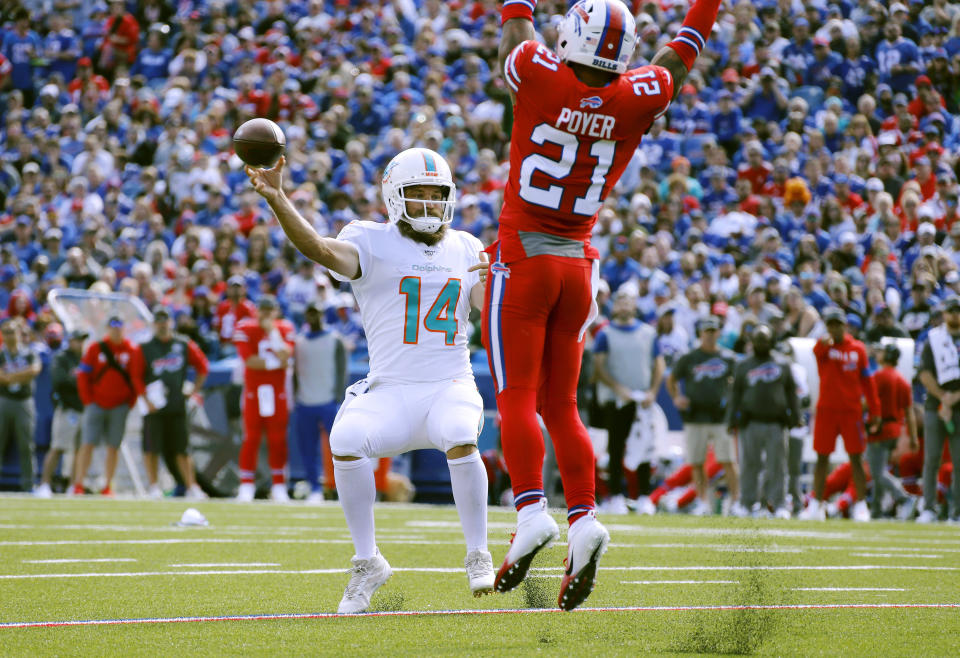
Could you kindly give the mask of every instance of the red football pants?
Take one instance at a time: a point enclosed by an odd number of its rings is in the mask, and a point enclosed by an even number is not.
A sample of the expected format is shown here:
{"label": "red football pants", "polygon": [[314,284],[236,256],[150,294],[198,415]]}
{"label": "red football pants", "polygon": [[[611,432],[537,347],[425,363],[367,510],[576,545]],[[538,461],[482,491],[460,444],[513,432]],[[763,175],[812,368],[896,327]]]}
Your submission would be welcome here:
{"label": "red football pants", "polygon": [[287,403],[287,396],[285,392],[277,392],[274,396],[274,415],[265,418],[260,415],[256,390],[244,390],[243,402],[244,438],[238,458],[241,482],[250,483],[254,481],[261,439],[265,433],[267,438],[268,460],[271,470],[273,484],[285,484],[285,468],[287,464],[287,438],[289,414]]}
{"label": "red football pants", "polygon": [[487,280],[482,323],[482,336],[496,387],[498,409],[502,419],[501,436],[502,449],[515,495],[543,488],[542,470],[545,449],[536,414],[540,413],[553,442],[568,509],[589,510],[595,505],[594,454],[591,442],[578,414],[576,392],[584,344],[578,338],[589,312],[593,294],[591,286],[591,260],[541,255],[504,265],[495,263]]}

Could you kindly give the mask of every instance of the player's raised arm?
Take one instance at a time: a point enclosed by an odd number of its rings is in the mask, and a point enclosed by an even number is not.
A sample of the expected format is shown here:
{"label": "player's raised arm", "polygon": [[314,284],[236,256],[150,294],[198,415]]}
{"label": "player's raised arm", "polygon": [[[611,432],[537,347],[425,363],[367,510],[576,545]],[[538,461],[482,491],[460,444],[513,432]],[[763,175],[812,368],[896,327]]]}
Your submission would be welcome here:
{"label": "player's raised arm", "polygon": [[716,20],[722,0],[696,0],[688,12],[676,37],[659,51],[654,57],[651,64],[661,66],[667,69],[673,77],[674,99],[678,95],[685,79],[703,48]]}
{"label": "player's raised arm", "polygon": [[332,238],[325,238],[319,235],[310,224],[295,208],[282,189],[282,170],[286,159],[282,157],[272,169],[262,169],[245,166],[244,170],[250,179],[254,188],[268,203],[275,214],[284,232],[298,250],[309,259],[345,277],[355,279],[361,275],[359,255],[355,247],[349,243]]}
{"label": "player's raised arm", "polygon": [[[501,39],[498,53],[500,70],[503,75],[505,63],[509,55],[517,45],[525,41],[536,39],[536,34],[533,23],[533,14],[537,0],[505,0],[501,12],[502,28]],[[512,100],[516,99],[514,92],[508,87]]]}

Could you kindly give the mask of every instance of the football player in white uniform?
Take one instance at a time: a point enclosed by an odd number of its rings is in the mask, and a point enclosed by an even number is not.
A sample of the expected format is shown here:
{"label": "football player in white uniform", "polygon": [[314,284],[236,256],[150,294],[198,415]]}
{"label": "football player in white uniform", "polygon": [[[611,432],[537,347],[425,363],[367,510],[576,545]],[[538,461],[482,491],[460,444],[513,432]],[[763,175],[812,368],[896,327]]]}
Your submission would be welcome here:
{"label": "football player in white uniform", "polygon": [[439,154],[419,147],[400,152],[384,169],[381,192],[391,221],[385,224],[356,220],[343,229],[337,239],[320,237],[282,192],[283,157],[272,170],[245,168],[256,190],[267,200],[288,237],[305,256],[329,269],[334,278],[351,282],[369,344],[370,372],[366,379],[350,387],[330,434],[338,494],[355,547],[350,580],[338,612],[360,613],[369,607],[371,597],[393,572],[376,547],[374,521],[375,490],[373,460],[421,448],[438,448],[447,454],[454,498],[467,544],[465,564],[471,591],[477,596],[492,592],[494,577],[492,560],[487,548],[487,476],[476,446],[483,408],[470,365],[466,331],[470,307],[481,308],[487,267],[479,239],[451,228],[456,192],[448,163]]}

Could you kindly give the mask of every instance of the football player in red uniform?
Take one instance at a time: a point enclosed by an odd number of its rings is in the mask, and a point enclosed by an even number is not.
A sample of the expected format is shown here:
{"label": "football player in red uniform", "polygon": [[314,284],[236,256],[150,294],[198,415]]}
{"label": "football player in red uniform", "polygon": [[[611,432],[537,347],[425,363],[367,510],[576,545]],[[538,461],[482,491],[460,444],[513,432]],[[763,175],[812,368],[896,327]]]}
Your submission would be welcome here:
{"label": "football player in red uniform", "polygon": [[497,578],[497,591],[510,591],[522,581],[535,554],[559,536],[558,526],[547,513],[541,475],[545,447],[536,416],[539,410],[553,441],[565,492],[569,523],[567,567],[557,603],[569,611],[586,599],[593,587],[597,563],[609,542],[609,533],[595,518],[594,454],[575,402],[584,332],[597,311],[592,288],[599,282],[598,252],[590,243],[591,230],[609,192],[620,177],[646,130],[667,110],[712,30],[720,0],[696,0],[674,40],[658,52],[650,65],[628,70],[636,40],[634,17],[621,0],[582,0],[573,6],[558,26],[557,53],[537,42],[532,19],[537,0],[506,0],[503,5],[500,62],[513,102],[514,119],[510,149],[510,172],[499,222],[498,240],[488,249],[493,261],[487,281],[483,336],[496,386],[498,408],[503,420],[502,443],[518,511],[517,531]]}
{"label": "football player in red uniform", "polygon": [[261,438],[265,432],[267,438],[268,458],[272,476],[271,499],[281,501],[289,500],[285,480],[285,469],[287,461],[287,432],[289,413],[287,390],[287,368],[294,350],[295,328],[286,320],[277,318],[278,304],[273,295],[263,295],[257,303],[257,319],[243,319],[236,326],[233,338],[239,358],[244,362],[242,409],[244,425],[244,440],[240,451],[239,462],[241,484],[238,490],[237,500],[252,501],[255,493],[254,481]]}

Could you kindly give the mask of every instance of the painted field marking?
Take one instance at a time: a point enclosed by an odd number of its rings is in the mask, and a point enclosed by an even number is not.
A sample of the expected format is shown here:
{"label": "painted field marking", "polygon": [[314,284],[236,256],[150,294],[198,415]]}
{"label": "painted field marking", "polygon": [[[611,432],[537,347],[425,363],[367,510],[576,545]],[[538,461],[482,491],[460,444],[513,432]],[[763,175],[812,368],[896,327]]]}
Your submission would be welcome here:
{"label": "painted field marking", "polygon": [[252,567],[280,567],[281,563],[259,563],[256,562],[252,563],[182,563],[169,564],[168,567],[181,568],[229,568]]}
{"label": "painted field marking", "polygon": [[[442,616],[563,613],[559,608],[539,609],[492,609],[372,612],[355,614],[321,613],[238,615],[225,616],[83,620],[15,622],[0,623],[0,630],[9,629],[40,628],[72,626],[88,626],[238,621],[256,621],[382,617],[419,617]],[[578,608],[571,614],[625,612],[747,611],[780,610],[784,611],[862,609],[960,609],[960,603],[870,603],[853,604],[742,605],[692,606],[598,607]]]}
{"label": "painted field marking", "polygon": [[620,584],[647,585],[676,584],[737,584],[741,581],[731,580],[656,580],[652,581],[620,581]]}
{"label": "painted field marking", "polygon": [[934,559],[942,559],[943,555],[931,554],[902,554],[858,552],[856,553],[850,553],[851,556],[861,557],[894,558],[923,559],[923,558]]}
{"label": "painted field marking", "polygon": [[[146,577],[163,576],[252,575],[312,575],[345,574],[348,568],[298,570],[267,569],[205,570],[183,571],[69,573],[23,574],[0,574],[0,580],[43,579]],[[783,571],[802,570],[806,571],[881,570],[960,571],[960,567],[927,566],[913,565],[840,565],[834,566],[812,565],[740,566],[718,565],[707,566],[601,566],[598,570],[607,571],[655,571],[659,572],[680,571]],[[459,567],[392,567],[393,572],[430,573],[460,573],[464,570]],[[562,571],[563,567],[541,567],[529,569],[551,577]]]}
{"label": "painted field marking", "polygon": [[795,591],[830,592],[865,592],[869,591],[882,592],[903,592],[908,590],[905,588],[891,588],[857,587],[802,587],[798,588],[791,588]]}
{"label": "painted field marking", "polygon": [[126,562],[136,562],[138,559],[130,558],[72,558],[68,559],[49,559],[27,560],[21,560],[26,564],[57,564],[80,563],[103,563]]}

